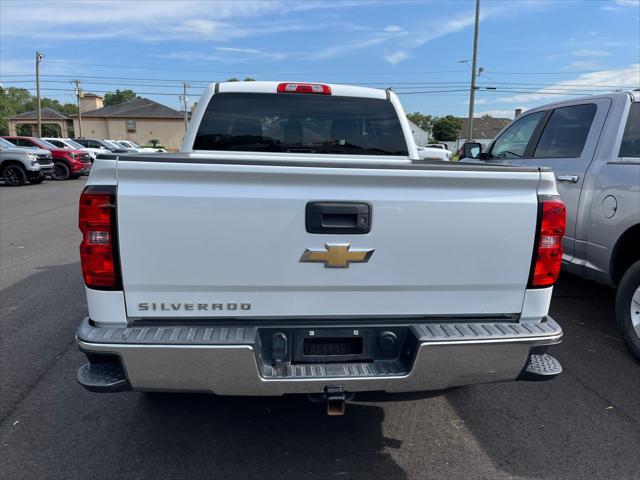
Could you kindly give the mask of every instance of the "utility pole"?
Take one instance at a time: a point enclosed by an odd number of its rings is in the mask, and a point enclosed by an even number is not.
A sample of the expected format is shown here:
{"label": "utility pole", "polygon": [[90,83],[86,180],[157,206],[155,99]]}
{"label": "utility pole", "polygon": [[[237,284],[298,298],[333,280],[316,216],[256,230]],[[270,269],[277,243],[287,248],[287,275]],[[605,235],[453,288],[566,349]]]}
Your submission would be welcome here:
{"label": "utility pole", "polygon": [[81,103],[80,98],[81,100],[82,92],[80,86],[80,80],[71,80],[71,83],[75,84],[75,91],[77,103],[78,113],[78,125],[79,129],[78,134],[78,138],[83,138],[82,131],[82,124],[81,107]]}
{"label": "utility pole", "polygon": [[183,82],[183,97],[182,95],[184,106],[184,124],[185,132],[186,132],[188,125],[188,89],[190,85],[186,82]]}
{"label": "utility pole", "polygon": [[477,52],[479,23],[480,0],[476,0],[475,22],[474,35],[473,56],[472,65],[469,108],[468,125],[467,141],[473,141],[473,130],[474,108],[476,85]]}
{"label": "utility pole", "polygon": [[35,60],[36,62],[36,81],[37,103],[37,131],[38,137],[42,137],[42,125],[41,106],[40,83],[40,64],[45,55],[36,50]]}

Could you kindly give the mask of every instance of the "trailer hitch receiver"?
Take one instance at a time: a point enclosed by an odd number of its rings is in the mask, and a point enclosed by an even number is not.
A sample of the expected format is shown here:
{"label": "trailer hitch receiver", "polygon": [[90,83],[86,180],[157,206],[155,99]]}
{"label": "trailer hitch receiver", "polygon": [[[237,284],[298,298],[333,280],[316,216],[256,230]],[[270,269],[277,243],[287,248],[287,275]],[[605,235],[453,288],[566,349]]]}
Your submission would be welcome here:
{"label": "trailer hitch receiver", "polygon": [[326,386],[324,395],[326,399],[327,415],[332,416],[341,416],[345,414],[347,396],[343,390],[343,386]]}

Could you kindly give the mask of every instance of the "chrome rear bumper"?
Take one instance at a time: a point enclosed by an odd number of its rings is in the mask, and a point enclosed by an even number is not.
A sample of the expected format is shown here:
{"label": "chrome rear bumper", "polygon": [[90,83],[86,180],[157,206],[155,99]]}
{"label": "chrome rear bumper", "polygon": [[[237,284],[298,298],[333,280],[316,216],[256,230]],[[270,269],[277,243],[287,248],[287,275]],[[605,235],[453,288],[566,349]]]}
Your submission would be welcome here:
{"label": "chrome rear bumper", "polygon": [[461,385],[516,380],[527,365],[532,349],[560,343],[563,329],[550,317],[539,323],[492,322],[482,323],[458,322],[408,325],[417,342],[408,368],[404,368],[394,361],[286,365],[276,368],[264,362],[260,353],[258,327],[186,326],[120,327],[95,327],[86,319],[77,331],[78,346],[90,359],[108,355],[119,357],[130,388],[134,390],[209,392],[221,395],[280,395],[294,393],[322,393],[327,386],[340,386],[347,392],[373,391],[402,392],[437,390]]}

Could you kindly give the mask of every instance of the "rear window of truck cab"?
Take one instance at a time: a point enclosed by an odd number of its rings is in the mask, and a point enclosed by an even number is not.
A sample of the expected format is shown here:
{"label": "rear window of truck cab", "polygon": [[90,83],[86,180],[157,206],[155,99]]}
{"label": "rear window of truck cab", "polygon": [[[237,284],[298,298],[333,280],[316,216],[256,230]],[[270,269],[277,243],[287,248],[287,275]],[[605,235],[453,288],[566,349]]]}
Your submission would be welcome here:
{"label": "rear window of truck cab", "polygon": [[383,99],[290,93],[285,94],[253,93],[221,93],[213,96],[202,118],[193,146],[195,150],[301,153],[356,155],[389,155],[408,156],[408,149],[398,116],[391,102]]}

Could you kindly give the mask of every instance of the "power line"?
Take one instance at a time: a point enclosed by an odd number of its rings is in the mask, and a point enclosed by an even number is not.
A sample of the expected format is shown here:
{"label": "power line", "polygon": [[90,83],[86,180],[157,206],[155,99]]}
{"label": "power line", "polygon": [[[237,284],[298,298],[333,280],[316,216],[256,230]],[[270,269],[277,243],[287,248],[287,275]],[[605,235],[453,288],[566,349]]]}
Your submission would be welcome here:
{"label": "power line", "polygon": [[[608,93],[601,91],[560,91],[530,90],[496,89],[482,89],[481,92],[500,93],[513,93],[530,94],[553,95],[559,96],[564,95],[586,96],[595,93]],[[408,92],[404,91],[395,92],[399,95],[436,94],[445,93],[464,92],[469,90],[460,88],[460,89],[431,90],[411,91]],[[166,96],[179,97],[181,92],[170,93],[165,92],[137,92],[137,94],[142,95]],[[74,89],[54,88],[46,88],[42,91],[48,91],[74,93]],[[97,90],[96,93],[109,93],[106,91],[101,91]],[[29,88],[28,91],[34,91],[34,88]]]}
{"label": "power line", "polygon": [[[556,90],[565,90],[602,89],[606,90],[611,89],[632,89],[637,87],[626,85],[577,84],[530,83],[509,82],[489,82],[476,85],[480,90],[495,85],[499,85],[503,88],[511,86],[515,88],[538,88],[543,89],[547,87],[552,87]],[[423,83],[419,82],[393,83],[380,83],[380,85],[391,87],[396,90],[423,88],[464,87],[468,86],[470,82],[429,82]],[[170,84],[162,85],[146,83],[106,82],[99,82],[83,81],[83,85],[94,85],[122,87],[146,87],[169,88],[182,88],[183,84]],[[12,85],[34,84],[36,80],[10,80],[4,83]],[[46,84],[66,84],[69,80],[46,80]],[[204,89],[209,84],[200,86],[189,84],[192,88],[199,89]],[[357,85],[377,85],[376,83],[360,83]]]}
{"label": "power line", "polygon": [[[454,70],[427,71],[411,72],[345,72],[341,71],[337,72],[317,71],[319,72],[307,71],[280,71],[279,74],[288,74],[323,75],[327,74],[334,75],[402,75],[425,74],[456,73],[463,73],[466,71],[459,69]],[[110,68],[132,70],[146,70],[169,71],[174,72],[176,68],[153,67],[145,66],[136,66],[112,64],[106,64],[90,63],[62,60],[51,60],[52,63],[105,67]],[[227,75],[231,74],[252,75],[258,76],[265,75],[272,75],[268,72],[259,73],[248,71],[235,70],[227,71],[197,70],[196,69],[181,69],[181,71],[188,72],[194,72],[212,74],[222,74]]]}
{"label": "power line", "polygon": [[[492,81],[483,83],[477,86],[503,85],[507,86],[511,85],[524,86],[533,88],[550,86],[556,88],[609,88],[630,89],[637,88],[637,86],[627,85],[597,84],[592,83],[586,84],[567,84],[559,82],[552,83],[534,82],[506,82]],[[370,86],[373,85],[390,86],[396,89],[403,89],[420,87],[429,88],[440,88],[444,86],[465,86],[469,85],[469,81],[442,81],[440,82],[344,82],[350,85]],[[139,87],[182,88],[182,79],[179,84],[137,83],[101,81],[82,81],[86,85],[109,85],[122,87],[129,86]],[[86,78],[114,80],[116,79],[127,80],[160,82],[177,81],[179,80],[158,80],[150,78],[110,77],[95,77],[79,76],[78,78]],[[56,80],[46,79],[46,83],[58,83],[67,84],[69,75],[40,75],[41,78],[46,77],[65,78],[65,80]],[[209,81],[187,80],[193,87],[202,89],[214,82]],[[14,84],[26,84],[35,83],[35,80],[7,80],[3,83]],[[192,85],[194,83],[202,83],[205,85]],[[0,74],[0,78],[7,77]],[[25,75],[23,76],[33,77],[33,75]]]}

